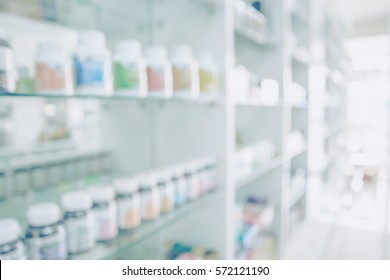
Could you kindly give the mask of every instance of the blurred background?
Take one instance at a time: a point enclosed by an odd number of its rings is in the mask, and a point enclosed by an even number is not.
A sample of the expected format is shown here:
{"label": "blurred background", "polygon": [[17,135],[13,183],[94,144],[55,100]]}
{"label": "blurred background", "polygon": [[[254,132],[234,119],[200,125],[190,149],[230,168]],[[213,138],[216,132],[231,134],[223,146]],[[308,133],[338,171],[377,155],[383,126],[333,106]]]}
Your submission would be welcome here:
{"label": "blurred background", "polygon": [[225,0],[0,0],[0,259],[386,259],[390,259],[389,192],[389,130],[390,2],[386,0]]}

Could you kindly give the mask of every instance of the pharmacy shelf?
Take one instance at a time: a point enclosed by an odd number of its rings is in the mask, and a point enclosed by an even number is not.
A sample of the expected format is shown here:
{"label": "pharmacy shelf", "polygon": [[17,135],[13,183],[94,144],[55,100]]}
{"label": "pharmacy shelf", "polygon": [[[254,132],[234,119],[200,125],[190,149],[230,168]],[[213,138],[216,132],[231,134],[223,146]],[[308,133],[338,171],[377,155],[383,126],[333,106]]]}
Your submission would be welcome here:
{"label": "pharmacy shelf", "polygon": [[247,28],[243,28],[243,27],[237,25],[236,27],[235,25],[235,31],[236,35],[239,35],[239,37],[243,38],[261,46],[266,47],[273,47],[275,44],[270,35],[257,32],[251,30]]}
{"label": "pharmacy shelf", "polygon": [[288,105],[293,109],[308,109],[308,102],[303,102],[305,103],[298,104],[294,104]]}
{"label": "pharmacy shelf", "polygon": [[300,150],[296,152],[291,155],[289,155],[290,160],[292,160],[306,153],[307,153],[307,147],[306,147],[304,148],[303,148]]}
{"label": "pharmacy shelf", "polygon": [[143,223],[140,227],[128,232],[121,232],[117,238],[111,241],[99,243],[95,248],[90,251],[72,256],[70,258],[75,260],[110,259],[115,259],[121,255],[128,254],[129,250],[141,242],[157,234],[162,230],[171,226],[181,221],[200,210],[214,204],[219,200],[224,197],[223,191],[215,191],[204,196],[195,202],[189,203],[181,207],[174,210],[168,214],[164,214],[155,220],[153,221]]}
{"label": "pharmacy shelf", "polygon": [[236,102],[235,105],[237,107],[251,107],[268,108],[281,108],[283,106],[282,102],[276,102],[278,103],[268,105],[260,103],[252,102],[248,101],[246,102],[242,101],[238,101],[240,102]]}
{"label": "pharmacy shelf", "polygon": [[302,188],[301,190],[294,192],[291,195],[290,206],[289,204],[290,209],[294,207],[299,201],[305,197],[306,193],[306,188]]}
{"label": "pharmacy shelf", "polygon": [[240,189],[248,185],[256,180],[261,177],[267,174],[276,168],[281,166],[283,161],[282,157],[278,156],[268,162],[264,164],[257,170],[250,175],[244,178],[239,178],[241,179],[236,180],[236,189]]}
{"label": "pharmacy shelf", "polygon": [[81,94],[73,94],[65,95],[67,94],[49,93],[20,93],[4,92],[0,92],[0,98],[29,98],[52,99],[70,99],[91,100],[114,101],[118,100],[121,101],[153,103],[153,102],[160,103],[182,103],[195,104],[218,105],[224,105],[224,98],[181,98],[173,97],[169,98],[155,97],[142,97],[130,96],[118,95],[114,93],[113,95]]}

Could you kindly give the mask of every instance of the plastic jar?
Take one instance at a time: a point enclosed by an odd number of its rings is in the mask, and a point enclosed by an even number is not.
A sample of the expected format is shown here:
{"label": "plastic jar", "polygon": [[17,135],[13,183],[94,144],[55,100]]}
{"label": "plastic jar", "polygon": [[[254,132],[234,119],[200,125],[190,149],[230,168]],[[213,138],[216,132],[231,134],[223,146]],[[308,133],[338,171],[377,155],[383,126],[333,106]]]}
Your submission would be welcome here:
{"label": "plastic jar", "polygon": [[22,242],[20,225],[16,219],[6,218],[8,219],[0,219],[0,260],[26,260],[26,252],[24,243]]}
{"label": "plastic jar", "polygon": [[117,236],[118,232],[117,217],[117,208],[114,200],[115,196],[113,188],[107,186],[105,187],[97,187],[89,189],[89,192],[92,198],[93,203],[93,207],[92,209],[96,220],[95,224],[96,240],[99,241],[105,241],[113,239]]}
{"label": "plastic jar", "polygon": [[175,206],[177,207],[185,204],[187,199],[186,186],[186,180],[184,174],[184,169],[180,167],[176,167],[171,170],[171,178],[174,189],[174,196]]}
{"label": "plastic jar", "polygon": [[15,67],[13,51],[8,41],[7,35],[5,31],[0,28],[0,91],[7,91],[11,92],[15,91],[16,83]]}
{"label": "plastic jar", "polygon": [[75,84],[77,93],[91,95],[108,95],[112,94],[112,67],[111,56],[106,46],[106,41],[105,36],[102,32],[94,30],[86,30],[79,33],[78,45],[75,52],[74,62],[75,72]]}
{"label": "plastic jar", "polygon": [[63,260],[67,258],[66,237],[65,229],[61,221],[61,216],[59,207],[53,203],[40,203],[30,207],[27,212],[27,217],[29,226],[26,232],[26,242],[28,249],[28,253],[29,259],[40,260]]}
{"label": "plastic jar", "polygon": [[64,223],[67,234],[67,247],[69,253],[74,254],[90,250],[96,245],[95,230],[95,217],[92,211],[92,199],[88,193],[81,191],[73,191],[64,194],[61,198],[62,206],[64,210]]}
{"label": "plastic jar", "polygon": [[150,221],[156,219],[160,214],[160,196],[156,178],[154,174],[146,174],[139,177],[139,183],[141,202],[141,217],[143,221]]}
{"label": "plastic jar", "polygon": [[173,49],[171,57],[172,67],[172,76],[173,92],[173,96],[178,97],[186,97],[191,98],[199,96],[199,72],[198,63],[194,60],[193,56],[192,47],[185,45],[180,45],[182,46],[177,46]]}
{"label": "plastic jar", "polygon": [[50,42],[43,42],[38,45],[35,64],[35,87],[37,92],[62,93],[70,94],[72,91],[72,74],[70,61],[61,48],[57,44]]}
{"label": "plastic jar", "polygon": [[206,178],[207,189],[208,191],[212,191],[216,190],[218,186],[217,187],[216,168],[216,160],[213,158],[207,158],[205,162],[205,170],[204,170]]}
{"label": "plastic jar", "polygon": [[159,172],[158,171],[157,180],[157,184],[159,188],[160,195],[160,199],[161,213],[165,213],[169,212],[173,209],[175,204],[174,189],[174,185],[173,185],[170,172],[168,170],[164,170]]}
{"label": "plastic jar", "polygon": [[191,163],[186,167],[184,175],[185,175],[186,182],[186,186],[187,200],[189,201],[193,201],[200,197],[200,183],[201,185],[198,169],[197,162],[192,162],[194,163]]}
{"label": "plastic jar", "polygon": [[124,40],[117,44],[114,56],[114,64],[113,68],[114,78],[114,86],[115,94],[130,96],[137,96],[141,97],[145,96],[147,92],[146,69],[146,64],[141,52],[141,46],[140,42],[133,40]]}
{"label": "plastic jar", "polygon": [[200,97],[207,97],[214,98],[218,96],[219,92],[219,69],[218,65],[211,54],[207,52],[204,52],[199,55],[199,85]]}
{"label": "plastic jar", "polygon": [[127,230],[132,229],[138,227],[141,223],[141,204],[138,183],[136,179],[118,178],[114,182],[116,197],[118,220],[118,225],[119,229],[123,230]]}
{"label": "plastic jar", "polygon": [[164,47],[155,46],[153,47],[149,47],[146,51],[147,82],[148,95],[152,97],[159,97],[166,98],[171,97],[172,93],[172,69],[171,65],[168,60],[167,51]]}

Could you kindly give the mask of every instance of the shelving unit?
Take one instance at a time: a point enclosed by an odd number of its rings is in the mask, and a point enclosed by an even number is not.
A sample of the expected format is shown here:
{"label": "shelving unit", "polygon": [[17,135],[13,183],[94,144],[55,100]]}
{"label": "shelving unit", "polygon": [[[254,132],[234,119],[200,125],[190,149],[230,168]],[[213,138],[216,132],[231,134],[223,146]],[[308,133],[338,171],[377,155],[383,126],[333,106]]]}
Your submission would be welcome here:
{"label": "shelving unit", "polygon": [[[73,95],[64,96],[44,93],[0,93],[0,100],[20,108],[15,114],[20,118],[30,116],[29,131],[33,135],[46,104],[53,102],[61,102],[67,106],[69,115],[82,113],[92,115],[89,123],[77,123],[72,127],[77,129],[77,137],[71,137],[70,141],[81,150],[91,146],[109,151],[113,159],[113,170],[109,177],[124,174],[135,174],[148,170],[170,166],[204,156],[214,156],[218,161],[217,175],[220,186],[219,190],[140,227],[127,235],[123,233],[113,242],[99,245],[93,251],[71,257],[75,259],[164,258],[164,245],[167,240],[178,240],[215,249],[222,259],[234,259],[237,251],[236,244],[234,212],[236,205],[242,202],[250,195],[267,197],[276,211],[271,231],[276,243],[275,258],[282,258],[293,233],[291,225],[295,223],[292,208],[300,208],[302,213],[306,213],[307,177],[304,187],[294,194],[290,192],[291,177],[297,169],[302,169],[308,177],[308,159],[310,152],[309,113],[311,106],[310,71],[312,67],[310,25],[310,0],[297,0],[294,4],[299,11],[299,18],[283,0],[264,0],[262,13],[253,8],[246,7],[265,20],[267,27],[265,31],[257,32],[238,23],[235,0],[217,1],[172,0],[156,1],[131,0],[126,2],[93,0],[91,6],[69,0],[68,7],[59,9],[59,19],[53,23],[7,12],[0,13],[0,25],[8,29],[11,35],[11,43],[15,48],[17,63],[32,66],[29,58],[33,57],[34,48],[38,40],[61,38],[60,43],[70,50],[74,47],[78,29],[93,28],[106,32],[110,48],[120,38],[134,38],[140,40],[144,46],[157,44],[169,47],[184,43],[192,46],[195,51],[209,50],[214,54],[222,72],[221,94],[217,99],[156,99],[117,96]],[[236,97],[244,92],[233,92],[230,80],[236,64],[244,65],[250,72],[258,77],[276,80],[279,85],[279,101],[273,105],[250,102],[236,102]],[[238,149],[264,140],[272,140],[276,155],[248,176],[235,181],[235,156]],[[307,145],[295,155],[288,155],[287,136],[296,129],[304,135]],[[292,82],[300,84],[307,94],[307,98],[296,104],[288,103],[289,87]],[[22,147],[33,150],[35,144],[30,138],[14,147],[15,152]],[[12,209],[7,208],[0,216],[12,216]],[[76,6],[80,9],[78,14],[65,13],[70,10],[74,10]],[[237,134],[245,135],[239,144]],[[8,196],[14,196],[12,189],[7,189]],[[291,34],[295,34],[296,42],[291,42]],[[26,39],[24,30],[29,30],[30,35]],[[298,24],[303,28],[299,30],[294,27]],[[80,15],[85,15],[85,20],[81,21]],[[58,201],[58,197],[52,197],[52,201]],[[111,7],[121,7],[120,11]],[[23,44],[28,39],[30,45]],[[244,1],[238,1],[245,6]]]}

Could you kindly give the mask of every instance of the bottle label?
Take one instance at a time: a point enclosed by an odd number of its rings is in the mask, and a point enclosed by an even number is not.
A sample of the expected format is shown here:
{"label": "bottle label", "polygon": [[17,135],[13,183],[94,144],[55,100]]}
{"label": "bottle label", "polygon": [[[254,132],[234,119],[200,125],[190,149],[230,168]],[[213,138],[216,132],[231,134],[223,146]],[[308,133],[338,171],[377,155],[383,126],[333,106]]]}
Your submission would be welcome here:
{"label": "bottle label", "polygon": [[189,66],[183,66],[173,65],[172,70],[173,86],[173,90],[174,92],[181,91],[191,91],[191,67]]}
{"label": "bottle label", "polygon": [[117,222],[116,209],[114,205],[110,205],[109,207],[102,209],[94,209],[94,213],[96,218],[95,230],[96,232],[96,239],[100,241],[107,240],[109,240],[115,238],[118,232],[117,227]]}
{"label": "bottle label", "polygon": [[114,64],[114,83],[115,89],[127,89],[134,90],[139,89],[140,82],[139,77],[139,68],[137,63],[130,63],[126,64],[118,62]]}
{"label": "bottle label", "polygon": [[65,239],[65,232],[60,230],[57,234],[45,237],[40,237],[27,239],[27,242],[29,258],[35,260],[63,260],[67,258],[66,246]]}
{"label": "bottle label", "polygon": [[104,84],[105,70],[105,59],[100,57],[90,57],[82,59],[76,57],[75,60],[76,84],[78,86],[89,85],[93,85]]}
{"label": "bottle label", "polygon": [[141,224],[140,205],[140,200],[138,195],[136,195],[131,198],[117,199],[118,215],[118,225],[120,229],[131,229],[136,227]]}
{"label": "bottle label", "polygon": [[67,234],[67,241],[68,251],[71,253],[77,253],[89,250],[95,246],[95,221],[92,215],[88,214],[87,216],[81,218],[77,218],[71,219],[65,221],[65,226]]}
{"label": "bottle label", "polygon": [[163,92],[165,88],[165,82],[164,77],[165,79],[164,67],[148,67],[147,70],[148,90],[150,92]]}

